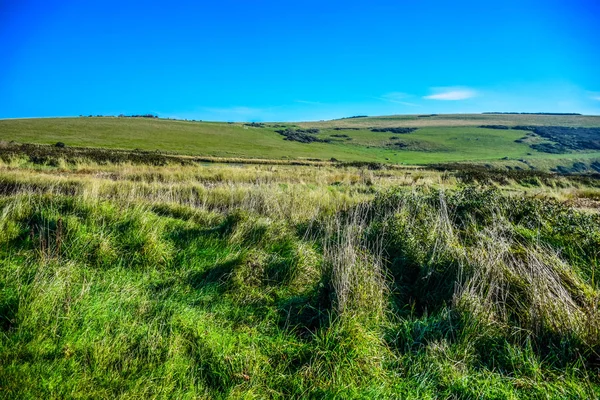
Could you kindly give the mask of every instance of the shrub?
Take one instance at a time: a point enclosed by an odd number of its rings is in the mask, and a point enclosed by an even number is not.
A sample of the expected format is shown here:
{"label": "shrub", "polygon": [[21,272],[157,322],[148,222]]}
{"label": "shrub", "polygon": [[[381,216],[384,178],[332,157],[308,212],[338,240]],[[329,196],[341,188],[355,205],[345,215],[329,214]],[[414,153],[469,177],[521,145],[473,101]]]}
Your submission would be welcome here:
{"label": "shrub", "polygon": [[277,130],[276,132],[283,136],[284,136],[284,140],[296,141],[298,142],[305,143],[320,142],[329,143],[331,139],[321,139],[313,135],[319,133],[319,129],[294,129],[288,128],[284,130]]}
{"label": "shrub", "polygon": [[509,128],[508,126],[502,125],[482,125],[478,127],[480,128],[491,129],[495,129],[508,130]]}
{"label": "shrub", "polygon": [[551,153],[563,153],[569,150],[600,150],[600,128],[571,127],[553,126],[516,126],[512,129],[525,130],[530,131],[538,135],[555,143],[555,144],[542,143],[529,145],[533,148],[539,151]]}
{"label": "shrub", "polygon": [[399,127],[397,128],[372,128],[371,131],[374,132],[389,132],[399,134],[406,134],[411,133],[417,130],[419,128],[407,128]]}

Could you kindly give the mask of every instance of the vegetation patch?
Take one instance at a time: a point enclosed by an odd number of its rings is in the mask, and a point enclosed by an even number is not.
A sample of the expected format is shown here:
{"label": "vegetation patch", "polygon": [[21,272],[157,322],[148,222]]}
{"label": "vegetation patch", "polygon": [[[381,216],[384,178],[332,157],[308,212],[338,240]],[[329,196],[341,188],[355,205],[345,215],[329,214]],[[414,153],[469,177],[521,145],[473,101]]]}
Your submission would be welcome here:
{"label": "vegetation patch", "polygon": [[481,114],[489,114],[510,115],[546,115],[553,116],[551,115],[558,116],[578,116],[583,114],[577,113],[562,113],[540,112],[533,112],[535,113],[527,112],[484,112]]}
{"label": "vegetation patch", "polygon": [[385,127],[383,128],[371,128],[372,133],[373,132],[389,132],[397,134],[406,134],[411,133],[417,130],[418,128],[395,127]]}
{"label": "vegetation patch", "polygon": [[[600,187],[600,176],[596,173],[591,173],[586,165],[580,162],[575,162],[571,168],[559,166],[551,170],[554,172],[549,172],[532,169],[514,168],[512,167],[507,170],[500,169],[491,165],[461,164],[438,164],[431,167],[432,169],[440,171],[452,171],[459,180],[466,184],[489,184],[494,183],[504,185],[509,185],[512,181],[523,186],[538,186],[542,185],[553,186],[557,184],[557,177],[556,173],[566,176],[572,181],[595,187]],[[593,166],[589,167],[593,170]]]}
{"label": "vegetation patch", "polygon": [[325,143],[329,143],[331,139],[322,139],[314,136],[319,133],[319,129],[314,128],[310,129],[296,129],[288,128],[284,130],[277,130],[276,132],[283,136],[284,136],[284,140],[294,141],[304,143],[320,142]]}
{"label": "vegetation patch", "polygon": [[560,144],[550,143],[536,143],[534,144],[530,144],[530,147],[535,150],[546,153],[555,154],[562,154],[567,153],[570,149]]}
{"label": "vegetation patch", "polygon": [[[563,174],[578,174],[585,173],[589,171],[588,166],[581,162],[577,162],[573,163],[571,167],[570,167],[559,165],[555,168],[551,170]],[[593,164],[591,167],[593,170]]]}
{"label": "vegetation patch", "polygon": [[345,138],[347,140],[351,140],[353,139],[349,136],[345,134],[332,134],[331,137],[338,138]]}
{"label": "vegetation patch", "polygon": [[[145,118],[158,119],[159,117],[155,115],[151,114],[137,114],[131,115],[119,114],[118,117],[121,118]],[[97,115],[97,117],[104,117],[101,115]],[[92,117],[92,115],[88,116],[91,117]]]}
{"label": "vegetation patch", "polygon": [[266,125],[263,123],[252,122],[250,123],[245,123],[244,126],[259,128],[264,128]]}
{"label": "vegetation patch", "polygon": [[481,125],[480,128],[491,129],[497,129],[506,130],[511,128],[505,125]]}
{"label": "vegetation patch", "polygon": [[184,164],[192,164],[192,160],[164,154],[157,152],[139,150],[135,151],[122,151],[110,149],[92,148],[67,147],[64,143],[60,142],[53,146],[11,143],[0,146],[0,160],[7,162],[24,157],[30,162],[34,164],[55,166],[59,166],[61,162],[66,162],[75,163],[83,161],[94,162],[101,164],[121,164],[125,163],[155,165],[166,165],[171,163]]}
{"label": "vegetation patch", "polygon": [[392,147],[398,149],[404,149],[410,146],[406,143],[401,141],[395,141],[392,143],[388,143],[387,145],[388,147]]}
{"label": "vegetation patch", "polygon": [[539,151],[554,153],[563,153],[569,150],[600,150],[600,128],[571,127],[553,126],[515,126],[514,129],[531,131],[540,136],[555,143],[553,144],[539,144],[531,145],[531,147]]}

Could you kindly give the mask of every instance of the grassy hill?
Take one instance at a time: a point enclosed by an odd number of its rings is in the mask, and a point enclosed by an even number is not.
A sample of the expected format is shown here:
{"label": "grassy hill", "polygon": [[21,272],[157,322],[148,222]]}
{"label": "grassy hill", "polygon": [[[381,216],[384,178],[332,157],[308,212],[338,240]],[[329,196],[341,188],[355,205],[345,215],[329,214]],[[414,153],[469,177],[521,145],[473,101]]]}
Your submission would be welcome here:
{"label": "grassy hill", "polygon": [[[595,116],[481,116],[386,117],[290,124],[232,124],[136,118],[67,118],[0,121],[0,398],[106,398],[305,399],[472,398],[587,399],[600,397],[600,180],[597,175],[564,175],[540,171],[580,160],[599,168]],[[419,163],[469,161],[460,165],[429,167],[306,161],[324,159]],[[225,164],[213,159],[185,155],[230,157]]]}
{"label": "grassy hill", "polygon": [[[600,127],[600,117],[594,116],[465,114],[461,115],[408,116],[390,116],[282,124],[278,123],[251,126],[241,123],[198,122],[142,118],[90,117],[0,120],[0,140],[8,142],[51,144],[62,142],[69,146],[156,150],[181,154],[223,157],[284,159],[315,159],[328,160],[332,158],[342,161],[369,161],[410,164],[471,161],[486,162],[500,162],[507,159],[524,160],[533,164],[556,160],[554,164],[581,160],[588,161],[600,158],[599,151],[573,151],[561,154],[550,154],[530,147],[531,141],[543,142],[548,141],[530,133],[529,140],[517,142],[528,133],[521,130],[480,128],[485,125],[533,126]],[[318,133],[312,135],[319,140],[308,144],[286,139],[278,131],[287,129],[295,130],[318,129]],[[395,134],[391,132],[373,132],[372,128],[389,128],[412,127],[419,129],[407,134]]]}
{"label": "grassy hill", "polygon": [[600,116],[574,115],[521,114],[426,114],[422,115],[397,115],[356,118],[345,118],[336,120],[299,123],[303,126],[326,128],[327,127],[386,127],[396,126],[401,122],[401,126],[414,127],[436,127],[494,125],[532,125],[555,126],[592,127],[600,127]]}

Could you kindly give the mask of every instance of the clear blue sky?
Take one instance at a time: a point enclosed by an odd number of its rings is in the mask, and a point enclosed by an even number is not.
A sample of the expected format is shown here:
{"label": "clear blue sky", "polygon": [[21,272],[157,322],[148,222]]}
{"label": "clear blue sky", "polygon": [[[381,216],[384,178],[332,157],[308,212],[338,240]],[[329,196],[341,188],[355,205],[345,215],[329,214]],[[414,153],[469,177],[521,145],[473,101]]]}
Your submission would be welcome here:
{"label": "clear blue sky", "polygon": [[214,120],[319,120],[355,115],[500,111],[600,113],[600,0],[436,1],[238,1],[156,2],[98,1],[54,1],[0,0],[0,118],[153,113],[163,117]]}

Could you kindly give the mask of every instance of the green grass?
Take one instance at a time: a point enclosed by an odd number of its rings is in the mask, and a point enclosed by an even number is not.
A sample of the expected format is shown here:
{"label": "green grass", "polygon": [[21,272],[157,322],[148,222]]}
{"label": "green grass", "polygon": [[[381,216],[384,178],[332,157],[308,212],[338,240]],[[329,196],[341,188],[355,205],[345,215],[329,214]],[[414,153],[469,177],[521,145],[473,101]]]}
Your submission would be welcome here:
{"label": "green grass", "polygon": [[364,118],[331,120],[329,121],[305,122],[298,124],[304,127],[315,127],[319,128],[336,127],[394,127],[398,126],[413,127],[467,126],[492,125],[506,125],[510,126],[521,125],[539,125],[585,127],[600,127],[600,116],[531,115],[509,114],[441,114],[434,116],[423,118],[416,115],[402,115],[376,116]]}
{"label": "green grass", "polygon": [[349,399],[406,398],[587,399],[600,397],[600,280],[600,214],[578,210],[542,194],[577,191],[588,201],[598,198],[598,189],[564,177],[550,177],[529,186],[461,187],[453,174],[419,170],[370,170],[354,168],[230,165],[191,166],[73,165],[55,167],[14,163],[0,165],[0,398],[64,398]]}
{"label": "green grass", "polygon": [[[235,158],[314,159],[328,160],[332,158],[342,161],[368,161],[409,164],[425,164],[445,162],[478,161],[496,161],[506,158],[530,160],[534,163],[540,160],[577,157],[594,159],[599,156],[600,152],[577,153],[565,155],[547,154],[534,151],[525,143],[513,142],[525,135],[522,131],[483,129],[472,125],[495,123],[523,123],[570,124],[577,126],[600,125],[600,118],[583,116],[577,117],[527,116],[451,115],[426,118],[418,118],[413,116],[349,119],[304,125],[319,126],[322,130],[318,137],[335,139],[330,143],[312,143],[308,144],[283,140],[282,136],[275,132],[276,128],[260,128],[248,127],[238,124],[160,120],[137,118],[64,118],[0,120],[0,140],[27,143],[53,144],[62,141],[68,146],[77,146],[128,149],[156,150],[181,154]],[[412,134],[395,135],[385,132],[372,132],[368,129],[336,131],[329,129],[334,126],[411,126],[410,121],[421,128]],[[391,140],[390,136],[397,136],[401,142],[406,143],[406,148],[389,147],[398,140]],[[331,134],[347,134],[352,140],[332,138]]]}

